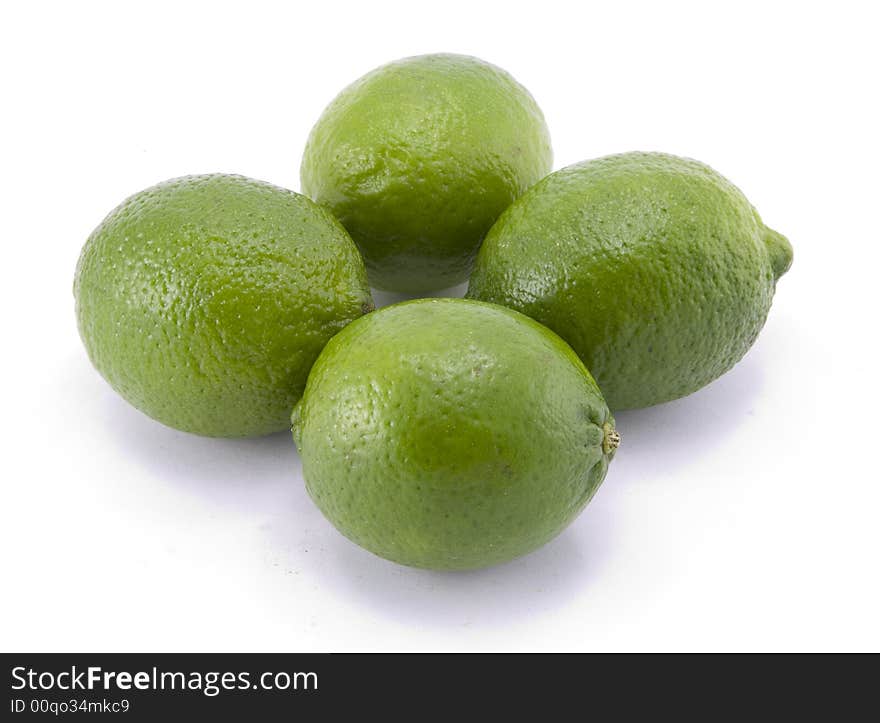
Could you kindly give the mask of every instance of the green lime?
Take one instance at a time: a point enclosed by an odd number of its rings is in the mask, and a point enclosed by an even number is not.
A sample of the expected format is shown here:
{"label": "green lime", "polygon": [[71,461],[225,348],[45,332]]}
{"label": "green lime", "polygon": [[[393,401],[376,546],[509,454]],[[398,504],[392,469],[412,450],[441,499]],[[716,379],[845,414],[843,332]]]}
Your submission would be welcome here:
{"label": "green lime", "polygon": [[80,333],[93,364],[118,393],[143,412],[172,427],[209,436],[258,436],[287,428],[290,410],[300,397],[312,364],[331,335],[373,307],[363,264],[352,241],[331,214],[299,194],[241,176],[207,175],[173,179],[133,195],[112,212],[88,238],[77,267],[74,288]]}
{"label": "green lime", "polygon": [[500,213],[527,188],[551,170],[552,156],[549,135],[542,113],[529,92],[502,69],[470,56],[438,54],[403,59],[375,69],[343,90],[325,110],[310,134],[301,165],[302,192],[330,208],[346,227],[363,254],[372,285],[389,291],[420,292],[445,288],[466,280],[483,237]]}
{"label": "green lime", "polygon": [[626,153],[577,164],[551,174],[527,192],[505,212],[485,238],[471,279],[467,296],[515,308],[553,329],[573,347],[594,375],[613,410],[648,406],[691,394],[730,369],[749,349],[765,322],[778,280],[792,264],[792,248],[784,237],[764,225],[756,211],[737,188],[706,165],[693,160],[657,153]]}
{"label": "green lime", "polygon": [[619,441],[611,415],[593,378],[573,351],[555,334],[528,318],[503,307],[460,299],[421,299],[384,308],[353,322],[328,343],[310,374],[303,398],[293,413],[293,428],[309,493],[328,519],[347,537],[379,556],[407,565],[439,569],[477,568],[512,559],[545,544],[575,518],[600,485]]}

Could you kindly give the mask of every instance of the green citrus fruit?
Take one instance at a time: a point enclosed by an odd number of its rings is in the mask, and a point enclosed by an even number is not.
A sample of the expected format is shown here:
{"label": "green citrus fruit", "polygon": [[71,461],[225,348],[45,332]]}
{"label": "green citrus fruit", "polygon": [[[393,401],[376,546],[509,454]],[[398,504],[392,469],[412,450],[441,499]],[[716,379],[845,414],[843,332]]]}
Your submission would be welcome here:
{"label": "green citrus fruit", "polygon": [[787,239],[764,225],[756,211],[737,188],[706,165],[693,160],[657,153],[626,153],[570,166],[543,179],[506,211],[487,235],[470,281],[467,296],[515,308],[553,329],[573,347],[593,373],[612,410],[647,406],[682,397],[703,387],[732,367],[748,351],[766,320],[778,279],[791,265],[792,251]]}
{"label": "green citrus fruit", "polygon": [[348,230],[364,255],[371,283],[380,289],[410,292],[431,291],[466,281],[481,240],[500,213],[520,194],[552,169],[550,137],[541,112],[531,95],[504,70],[470,56],[436,54],[403,59],[378,68],[347,87],[328,106],[310,134],[301,165],[302,192],[330,208]]}
{"label": "green citrus fruit", "polygon": [[373,307],[365,272],[354,243],[330,213],[299,194],[241,176],[207,175],[174,179],[133,195],[116,208],[89,237],[77,266],[74,289],[80,333],[93,364],[118,393],[143,412],[172,427],[209,436],[252,436],[288,428],[290,410],[301,395],[310,367],[332,334]]}
{"label": "green citrus fruit", "polygon": [[302,400],[293,413],[293,428],[309,493],[328,519],[347,537],[379,556],[407,565],[439,569],[475,568],[505,561],[535,549],[555,536],[581,511],[601,483],[618,442],[611,415],[593,378],[568,345],[552,332],[528,318],[503,307],[460,299],[421,299],[384,308],[353,322],[329,342],[314,366]]}

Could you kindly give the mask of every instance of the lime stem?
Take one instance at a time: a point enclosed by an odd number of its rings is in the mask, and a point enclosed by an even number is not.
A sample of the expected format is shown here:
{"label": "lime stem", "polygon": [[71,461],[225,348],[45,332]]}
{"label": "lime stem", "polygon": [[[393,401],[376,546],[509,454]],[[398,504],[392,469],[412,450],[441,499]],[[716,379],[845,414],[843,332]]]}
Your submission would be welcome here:
{"label": "lime stem", "polygon": [[605,454],[609,454],[618,448],[620,444],[621,438],[620,434],[616,430],[611,423],[606,423],[603,427],[604,432],[603,447],[603,451]]}

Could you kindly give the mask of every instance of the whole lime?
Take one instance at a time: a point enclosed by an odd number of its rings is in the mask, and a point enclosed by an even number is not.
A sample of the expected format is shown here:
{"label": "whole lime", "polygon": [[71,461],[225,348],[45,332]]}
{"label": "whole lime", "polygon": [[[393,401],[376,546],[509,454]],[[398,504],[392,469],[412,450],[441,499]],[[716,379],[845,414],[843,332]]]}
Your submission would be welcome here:
{"label": "whole lime", "polygon": [[467,296],[515,308],[553,329],[569,343],[591,370],[613,410],[653,405],[693,393],[731,368],[748,351],[766,320],[778,279],[791,265],[792,249],[786,238],[766,227],[742,193],[722,176],[698,161],[657,153],[625,153],[570,166],[543,179],[503,214],[484,240],[470,283]]}
{"label": "whole lime", "polygon": [[143,412],[172,427],[209,436],[252,436],[288,428],[290,410],[300,397],[312,364],[331,335],[373,307],[363,264],[352,241],[331,214],[299,194],[241,176],[205,175],[174,179],[133,195],[108,215],[87,240],[79,260],[74,285],[79,331],[93,364],[118,393]]}
{"label": "whole lime", "polygon": [[423,299],[386,307],[352,323],[329,342],[313,368],[302,400],[293,413],[293,432],[300,451],[307,488],[319,508],[344,535],[375,554],[406,565],[439,569],[475,568],[505,561],[535,549],[559,533],[585,506],[602,481],[619,440],[599,388],[575,353],[555,334],[525,316],[498,306],[460,299]]}
{"label": "whole lime", "polygon": [[410,292],[431,291],[466,281],[482,238],[500,213],[520,194],[552,169],[552,150],[543,115],[531,95],[504,70],[476,58],[448,53],[406,58],[375,69],[343,90],[328,106],[310,134],[301,165],[302,192],[330,208],[348,230],[364,256],[371,283],[380,289]]}

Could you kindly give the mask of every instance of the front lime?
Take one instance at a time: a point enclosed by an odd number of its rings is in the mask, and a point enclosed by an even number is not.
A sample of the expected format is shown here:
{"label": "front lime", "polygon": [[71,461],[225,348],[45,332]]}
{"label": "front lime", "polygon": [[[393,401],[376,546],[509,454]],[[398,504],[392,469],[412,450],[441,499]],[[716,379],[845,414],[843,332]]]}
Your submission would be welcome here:
{"label": "front lime", "polygon": [[509,560],[544,545],[574,519],[599,487],[619,441],[612,418],[595,382],[575,353],[555,334],[525,316],[498,306],[460,299],[426,299],[389,306],[353,322],[329,342],[312,369],[302,401],[293,414],[293,426],[309,494],[331,522],[346,536],[375,554],[406,565],[438,569],[477,568]]}

